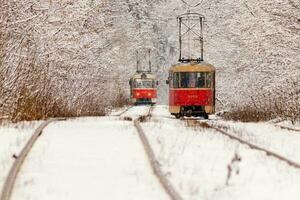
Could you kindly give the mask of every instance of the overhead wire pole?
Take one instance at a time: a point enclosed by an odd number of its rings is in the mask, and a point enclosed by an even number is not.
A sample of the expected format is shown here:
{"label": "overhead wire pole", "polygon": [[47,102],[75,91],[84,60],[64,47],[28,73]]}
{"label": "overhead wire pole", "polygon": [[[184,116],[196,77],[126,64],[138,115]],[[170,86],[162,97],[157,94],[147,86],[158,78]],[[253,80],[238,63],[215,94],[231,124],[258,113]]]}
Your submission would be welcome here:
{"label": "overhead wire pole", "polygon": [[183,60],[182,59],[182,34],[181,30],[182,18],[181,17],[177,18],[179,19],[179,46],[180,50],[179,57],[179,61]]}
{"label": "overhead wire pole", "polygon": [[[189,29],[191,30],[190,25],[191,27],[190,22],[190,17],[188,14],[188,59],[191,59],[191,51],[190,42],[191,44],[190,37],[191,37]],[[190,12],[189,10],[188,12]]]}
{"label": "overhead wire pole", "polygon": [[136,51],[137,65],[137,70],[135,71],[139,72],[139,62],[138,51]]}
{"label": "overhead wire pole", "polygon": [[200,41],[201,45],[200,43],[201,47],[201,61],[205,60],[204,59],[204,55],[202,54],[204,54],[203,50],[204,52],[204,48],[203,33],[203,18],[202,17],[198,17],[200,18]]}
{"label": "overhead wire pole", "polygon": [[[204,16],[201,15],[197,13],[192,13],[188,12],[177,17],[179,22],[179,54],[179,62],[189,62],[193,61],[198,62],[202,62],[204,58],[204,51],[203,30],[203,26]],[[183,41],[184,41],[187,40],[187,45],[185,42],[184,44],[187,48],[183,50],[182,48],[183,46]],[[191,40],[195,40],[194,46],[192,48],[191,45],[192,45]],[[186,30],[183,34],[183,25],[185,29],[186,27]],[[198,47],[198,43],[197,41],[198,39],[200,43],[200,47]],[[200,29],[200,33],[198,33],[198,28]],[[196,53],[197,54],[199,55],[195,58]],[[188,58],[183,58],[183,56],[185,56]],[[198,21],[199,19],[199,22],[195,22]],[[194,51],[196,50],[197,52]]]}
{"label": "overhead wire pole", "polygon": [[150,69],[149,73],[151,73],[152,69],[151,68],[151,50],[149,48],[149,71]]}

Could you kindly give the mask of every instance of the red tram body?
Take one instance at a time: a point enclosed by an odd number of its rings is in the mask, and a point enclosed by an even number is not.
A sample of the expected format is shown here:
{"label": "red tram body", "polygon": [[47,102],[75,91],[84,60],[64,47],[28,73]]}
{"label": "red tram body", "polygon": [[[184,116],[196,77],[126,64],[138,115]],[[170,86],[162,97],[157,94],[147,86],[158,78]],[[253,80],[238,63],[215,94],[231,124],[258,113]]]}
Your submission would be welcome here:
{"label": "red tram body", "polygon": [[157,95],[157,83],[155,75],[148,73],[142,72],[144,73],[137,73],[131,78],[129,83],[130,85],[131,102],[134,104],[154,104],[156,103]]}
{"label": "red tram body", "polygon": [[[169,77],[167,81],[169,85],[169,112],[177,118],[185,116],[189,117],[192,116],[201,116],[208,120],[209,114],[213,114],[215,111],[215,68],[210,64],[204,62],[203,57],[203,35],[202,33],[204,18],[205,17],[197,13],[191,13],[189,12],[181,15],[177,18],[179,22],[179,48],[180,46],[179,64],[173,65],[169,70]],[[200,57],[197,57],[200,51]]]}
{"label": "red tram body", "polygon": [[132,92],[132,98],[137,99],[148,99],[146,98],[156,99],[157,97],[157,92],[155,88],[134,88]]}
{"label": "red tram body", "polygon": [[215,112],[215,69],[211,64],[203,63],[192,62],[190,63],[180,64],[172,66],[169,70],[169,110],[171,114],[178,118],[182,116],[203,116],[204,118],[208,118],[208,114],[211,114]]}

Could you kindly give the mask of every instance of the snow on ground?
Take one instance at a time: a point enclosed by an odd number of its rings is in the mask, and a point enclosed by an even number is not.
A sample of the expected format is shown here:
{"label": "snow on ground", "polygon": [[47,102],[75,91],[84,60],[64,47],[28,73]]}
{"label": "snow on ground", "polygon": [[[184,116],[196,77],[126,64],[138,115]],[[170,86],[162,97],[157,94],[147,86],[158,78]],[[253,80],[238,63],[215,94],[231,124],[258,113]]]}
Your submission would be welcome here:
{"label": "snow on ground", "polygon": [[[150,105],[139,105],[135,106],[131,108],[121,115],[122,117],[126,116],[127,117],[132,117],[130,118],[135,119],[139,117],[139,116],[146,115],[148,112],[150,108]],[[120,114],[125,110],[115,110],[117,111],[113,111],[110,115],[111,116],[115,116]]]}
{"label": "snow on ground", "polygon": [[[62,200],[90,199],[107,199],[111,200],[128,199],[132,200],[151,199],[168,199],[160,184],[153,173],[137,133],[132,122],[120,120],[114,117],[104,117],[100,118],[83,118],[50,124],[44,131],[42,136],[35,145],[24,164],[19,177],[14,191],[13,200],[29,200],[34,199],[50,200],[64,199]],[[130,113],[136,115],[141,114],[145,108],[139,107],[135,109],[136,113]]]}
{"label": "snow on ground", "polygon": [[43,122],[39,121],[41,122],[24,122],[15,124],[11,124],[1,125],[0,128],[0,192],[2,187],[10,168],[12,165],[14,160],[12,156],[14,155],[12,154],[18,155],[19,153],[30,137],[34,132],[34,130]]}
{"label": "snow on ground", "polygon": [[106,110],[107,115],[116,116],[122,114],[125,110],[130,108],[130,107],[128,104],[127,106],[115,108],[110,108]]}
{"label": "snow on ground", "polygon": [[151,106],[149,105],[138,105],[133,107],[123,114],[123,116],[132,117],[134,119],[139,117],[140,116],[148,114],[148,112]]}
{"label": "snow on ground", "polygon": [[[132,121],[126,121],[114,116],[122,111],[116,111],[107,117],[97,117],[81,118],[52,123],[46,128],[28,156],[17,180],[12,200],[55,199],[73,200],[80,199],[168,199],[168,198],[152,171],[141,143]],[[297,199],[300,195],[300,171],[289,166],[285,163],[250,148],[211,130],[198,127],[188,127],[185,121],[176,119],[169,114],[167,106],[156,106],[152,114],[151,120],[141,124],[147,135],[161,166],[166,175],[184,199],[191,200],[201,199],[218,200],[268,200]],[[231,122],[215,118],[208,123],[216,123],[230,127],[231,132],[252,142],[269,148],[296,161],[300,162],[299,147],[300,135],[277,127],[269,123],[249,123]],[[5,126],[0,128],[0,188],[13,161],[11,155],[18,152],[41,122],[37,122],[20,128]],[[148,112],[150,106],[137,106],[130,109],[122,115],[134,119]]]}
{"label": "snow on ground", "polygon": [[285,121],[287,120],[283,121],[282,121],[278,123],[275,124],[281,126],[282,126],[295,129],[300,130],[300,121],[298,122],[291,123],[293,122],[289,121]]}
{"label": "snow on ground", "polygon": [[[169,114],[166,106],[158,106],[154,111],[152,121],[143,124],[144,129],[163,169],[163,170],[182,196],[186,199],[191,200],[195,199],[238,200],[268,200],[297,199],[300,195],[299,184],[300,186],[300,170],[295,169],[282,162],[267,156],[261,152],[249,149],[248,147],[212,131],[207,129],[192,127],[187,127],[184,121],[173,119]],[[282,146],[281,151],[285,151],[290,146]],[[234,159],[235,155],[242,160]],[[276,137],[276,132],[273,136]],[[275,131],[273,129],[268,131]],[[231,169],[230,174],[229,165]]]}
{"label": "snow on ground", "polygon": [[300,163],[300,132],[291,131],[277,127],[272,123],[260,122],[262,123],[247,123],[228,121],[219,120],[213,123],[219,124],[230,128],[229,132],[247,140],[251,142],[271,150],[289,158],[289,159]]}

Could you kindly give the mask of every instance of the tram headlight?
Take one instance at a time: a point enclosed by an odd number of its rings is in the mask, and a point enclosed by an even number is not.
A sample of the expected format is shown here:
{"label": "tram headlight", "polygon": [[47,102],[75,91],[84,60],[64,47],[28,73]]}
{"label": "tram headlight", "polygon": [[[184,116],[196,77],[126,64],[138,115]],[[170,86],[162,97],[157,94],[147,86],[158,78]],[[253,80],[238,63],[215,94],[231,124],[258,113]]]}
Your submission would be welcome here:
{"label": "tram headlight", "polygon": [[140,93],[138,92],[135,94],[138,96],[140,96]]}
{"label": "tram headlight", "polygon": [[148,93],[148,96],[151,96],[151,93]]}

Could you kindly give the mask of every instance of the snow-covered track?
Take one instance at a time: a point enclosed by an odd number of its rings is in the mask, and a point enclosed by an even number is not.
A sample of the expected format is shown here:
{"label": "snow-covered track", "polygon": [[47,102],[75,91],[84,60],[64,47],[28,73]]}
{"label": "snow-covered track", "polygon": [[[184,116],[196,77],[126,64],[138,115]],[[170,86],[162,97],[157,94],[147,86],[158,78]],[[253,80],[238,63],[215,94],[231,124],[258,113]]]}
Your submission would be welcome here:
{"label": "snow-covered track", "polygon": [[182,200],[182,198],[171,183],[164,174],[160,167],[160,165],[158,161],[155,156],[154,152],[144,131],[141,126],[140,123],[145,121],[151,117],[151,113],[154,107],[155,106],[151,106],[147,114],[148,115],[141,116],[138,118],[134,120],[134,124],[138,132],[139,136],[144,148],[154,173],[158,179],[164,189],[169,196],[172,200]]}
{"label": "snow-covered track", "polygon": [[51,123],[57,121],[65,120],[65,118],[54,118],[48,120],[44,122],[37,128],[20,153],[15,159],[15,160],[8,174],[3,186],[1,193],[0,200],[10,200],[17,177],[20,170],[28,154],[42,133],[44,128]]}
{"label": "snow-covered track", "polygon": [[118,114],[114,115],[111,116],[115,117],[119,117],[123,115],[129,110],[135,106],[130,106],[123,111]]}
{"label": "snow-covered track", "polygon": [[228,133],[225,129],[225,127],[215,125],[207,123],[208,122],[201,122],[193,119],[192,122],[187,122],[190,123],[196,124],[204,128],[209,128],[215,130],[219,133],[228,137],[233,140],[235,140],[241,143],[242,144],[249,146],[252,150],[253,149],[264,152],[268,156],[274,157],[275,158],[286,163],[290,166],[295,168],[300,169],[300,163],[293,161],[286,157],[272,151],[265,148],[252,143],[245,140],[235,135]]}
{"label": "snow-covered track", "polygon": [[283,129],[284,129],[295,132],[300,132],[300,129],[297,129],[293,128],[280,125],[275,125],[275,126],[280,128]]}

